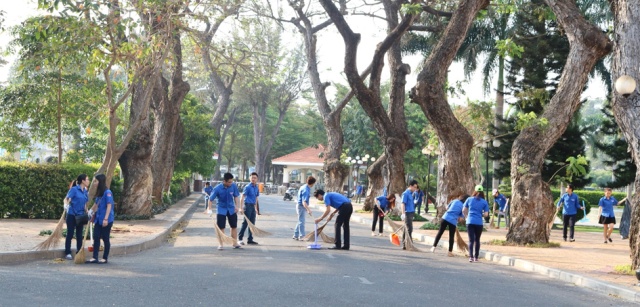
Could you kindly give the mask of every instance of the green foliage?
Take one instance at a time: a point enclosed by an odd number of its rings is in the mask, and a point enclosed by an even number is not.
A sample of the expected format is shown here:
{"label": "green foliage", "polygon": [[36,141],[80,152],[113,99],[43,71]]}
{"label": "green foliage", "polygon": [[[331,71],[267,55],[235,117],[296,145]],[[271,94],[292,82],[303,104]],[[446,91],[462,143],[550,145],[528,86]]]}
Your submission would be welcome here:
{"label": "green foliage", "polygon": [[411,4],[403,3],[401,9],[402,14],[417,14],[421,13],[423,9],[422,8],[421,4]]}
{"label": "green foliage", "polygon": [[[82,173],[93,176],[98,169],[99,165],[79,164],[38,164],[22,163],[0,162],[0,218],[24,218],[55,219],[59,218],[63,211],[63,200],[67,193],[71,182],[76,179],[78,175]],[[116,185],[112,184],[112,190],[114,194],[114,201],[118,204],[121,193]]]}
{"label": "green foliage", "polygon": [[626,264],[628,265],[616,265],[614,268],[614,272],[618,274],[625,275],[631,275],[631,276],[635,275],[635,271],[630,264]]}
{"label": "green foliage", "polygon": [[509,39],[499,40],[496,43],[496,47],[498,50],[498,54],[502,57],[507,57],[505,56],[514,57],[521,57],[524,51],[524,47],[519,45],[515,43],[512,39],[508,38]]}
{"label": "green foliage", "polygon": [[188,95],[183,102],[181,108],[181,118],[184,130],[185,139],[183,143],[174,168],[174,173],[183,173],[181,172],[207,174],[215,167],[215,162],[212,158],[216,145],[214,138],[215,133],[209,126],[212,111],[206,106],[202,104],[192,95]]}

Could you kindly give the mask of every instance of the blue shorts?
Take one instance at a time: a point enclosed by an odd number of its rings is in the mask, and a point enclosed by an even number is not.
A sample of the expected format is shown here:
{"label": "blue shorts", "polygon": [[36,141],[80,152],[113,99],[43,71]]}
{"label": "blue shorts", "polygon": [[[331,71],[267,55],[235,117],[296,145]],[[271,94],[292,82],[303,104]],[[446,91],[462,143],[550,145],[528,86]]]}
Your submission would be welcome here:
{"label": "blue shorts", "polygon": [[235,213],[231,214],[227,213],[227,215],[217,214],[217,224],[220,229],[224,229],[226,226],[226,221],[228,217],[230,228],[237,228],[237,214]]}

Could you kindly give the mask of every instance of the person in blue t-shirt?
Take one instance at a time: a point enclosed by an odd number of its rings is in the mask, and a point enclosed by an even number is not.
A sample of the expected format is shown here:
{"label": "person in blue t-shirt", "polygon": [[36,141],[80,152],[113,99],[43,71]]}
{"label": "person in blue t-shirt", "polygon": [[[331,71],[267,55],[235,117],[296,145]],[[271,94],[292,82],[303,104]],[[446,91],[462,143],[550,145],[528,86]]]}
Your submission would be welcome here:
{"label": "person in blue t-shirt", "polygon": [[68,192],[64,200],[64,207],[67,212],[66,217],[66,222],[67,230],[65,244],[65,251],[66,259],[69,260],[73,259],[71,252],[71,240],[73,239],[75,230],[76,246],[76,253],[82,249],[83,239],[83,225],[78,225],[76,222],[76,215],[82,215],[87,212],[86,208],[86,204],[88,200],[88,195],[87,188],[89,184],[89,177],[85,174],[80,174],[74,182],[73,185]]}
{"label": "person in blue t-shirt", "polygon": [[574,228],[576,220],[577,211],[578,209],[582,210],[583,208],[579,203],[579,199],[577,195],[573,193],[574,188],[574,184],[568,184],[566,188],[566,193],[562,195],[560,199],[557,204],[557,208],[563,203],[563,209],[562,213],[563,217],[563,237],[564,241],[567,241],[567,225],[570,229],[569,238],[570,242],[574,242]]}
{"label": "person in blue t-shirt", "polygon": [[[498,212],[498,220],[496,229],[500,229],[500,225],[501,217],[504,216],[506,220],[505,209],[505,207],[507,202],[507,198],[502,194],[500,193],[498,189],[493,189],[492,194],[494,198],[494,202],[498,205],[499,214]],[[495,212],[492,214],[495,215]]]}
{"label": "person in blue t-shirt", "polygon": [[204,213],[206,214],[210,214],[212,213],[211,208],[212,208],[211,203],[210,199],[209,201],[209,196],[213,190],[213,188],[210,184],[210,182],[206,182],[205,185],[204,191],[205,197],[205,209]]}
{"label": "person in blue t-shirt", "polygon": [[[314,221],[317,225],[322,220],[330,213],[332,207],[338,211],[338,215],[334,226],[335,230],[335,246],[329,248],[329,249],[340,250],[350,250],[350,228],[349,223],[353,210],[352,204],[347,197],[339,193],[331,192],[326,193],[321,189],[319,189],[314,192],[314,197],[320,201],[325,201],[326,209],[322,216]],[[344,232],[344,241],[341,237],[341,227]]]}
{"label": "person in blue t-shirt", "polygon": [[[230,233],[233,240],[233,247],[238,248],[242,247],[237,242],[237,214],[239,206],[239,192],[237,186],[233,181],[234,176],[230,173],[225,173],[223,176],[223,182],[217,185],[213,190],[210,196],[210,200],[217,199],[217,226],[224,232],[227,220],[228,220],[231,229]],[[219,242],[218,250],[223,250],[223,241]]]}
{"label": "person in blue t-shirt", "polygon": [[298,219],[298,221],[294,229],[293,240],[303,240],[305,233],[305,221],[306,214],[312,215],[311,210],[309,207],[309,202],[311,194],[311,189],[317,181],[313,176],[309,176],[306,181],[306,184],[301,187],[298,192],[296,211]]}
{"label": "person in blue t-shirt", "polygon": [[463,213],[466,218],[466,222],[469,240],[469,253],[470,255],[469,262],[477,262],[478,260],[480,245],[480,239],[483,229],[483,217],[487,217],[489,213],[489,209],[488,202],[486,201],[482,185],[476,185],[474,194],[466,200],[463,206]]}
{"label": "person in blue t-shirt", "polygon": [[610,237],[614,227],[616,220],[613,207],[619,204],[615,197],[612,196],[612,189],[607,187],[604,191],[605,196],[600,199],[598,204],[599,208],[599,224],[603,224],[604,243],[612,242],[612,239]]}
{"label": "person in blue t-shirt", "polygon": [[[248,226],[247,219],[255,225],[256,219],[256,207],[258,203],[259,187],[257,183],[258,179],[258,174],[255,172],[251,172],[250,179],[251,183],[244,188],[240,202],[244,204],[243,209],[239,212],[245,214],[245,218],[242,224],[238,239],[239,240],[239,244],[244,245],[243,239],[244,233]],[[248,231],[249,234],[247,244],[255,245],[259,244],[253,240],[253,235],[250,229]]]}
{"label": "person in blue t-shirt", "polygon": [[417,188],[418,184],[417,180],[412,180],[409,184],[408,188],[403,192],[402,197],[402,205],[401,210],[402,214],[401,218],[404,221],[408,231],[409,238],[405,238],[403,233],[403,249],[407,249],[406,248],[405,240],[412,240],[413,221],[415,214],[415,205],[413,195]]}
{"label": "person in blue t-shirt", "polygon": [[420,213],[420,209],[422,205],[424,197],[424,193],[421,190],[419,186],[417,186],[416,190],[413,194],[415,207],[415,213],[419,215]]}
{"label": "person in blue t-shirt", "polygon": [[375,204],[373,208],[373,213],[372,236],[376,236],[375,230],[379,219],[379,236],[383,236],[383,224],[385,213],[387,212],[395,206],[395,202],[396,200],[395,195],[391,195],[386,197],[384,196],[380,196],[375,199]]}
{"label": "person in blue t-shirt", "polygon": [[360,202],[362,194],[363,194],[363,186],[359,183],[358,182],[355,190],[356,198],[356,202]]}
{"label": "person in blue t-shirt", "polygon": [[447,227],[449,228],[449,237],[448,256],[453,257],[453,250],[454,238],[457,226],[458,221],[464,219],[463,210],[464,203],[469,196],[470,195],[464,194],[459,197],[452,200],[447,207],[447,210],[442,217],[439,230],[436,236],[432,247],[430,252],[434,253],[439,241]]}
{"label": "person in blue t-shirt", "polygon": [[[115,205],[112,192],[106,187],[106,176],[103,174],[99,174],[95,176],[93,183],[97,185],[96,196],[95,202],[91,209],[95,214],[93,246],[93,258],[86,262],[93,263],[104,264],[108,263],[108,258],[110,250],[110,233],[113,223],[115,215],[114,207]],[[98,257],[100,248],[100,240],[102,239],[104,246],[103,258],[98,261]]]}

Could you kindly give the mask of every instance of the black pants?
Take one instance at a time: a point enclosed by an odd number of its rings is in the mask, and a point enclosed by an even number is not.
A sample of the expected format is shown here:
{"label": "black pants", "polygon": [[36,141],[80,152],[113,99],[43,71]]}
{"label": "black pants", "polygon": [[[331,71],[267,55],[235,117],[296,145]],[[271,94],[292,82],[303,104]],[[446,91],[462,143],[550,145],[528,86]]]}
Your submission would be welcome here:
{"label": "black pants", "polygon": [[572,239],[574,238],[574,230],[576,214],[572,215],[563,215],[563,237],[566,241],[567,237],[567,227],[568,225],[570,229],[569,238]]}
{"label": "black pants", "polygon": [[[341,205],[338,210],[338,215],[335,224],[335,246],[338,248],[349,249],[350,247],[350,228],[349,223],[353,210],[352,203],[348,202]],[[342,245],[341,234],[342,228],[344,231],[344,245]]]}
{"label": "black pants", "polygon": [[74,232],[75,230],[76,244],[76,248],[77,246],[76,253],[82,249],[83,239],[83,225],[77,225],[76,222],[75,215],[66,214],[66,221],[67,231],[65,243],[65,255],[71,254],[71,241],[74,236]]}
{"label": "black pants", "polygon": [[[255,225],[256,219],[256,215],[255,204],[245,203],[244,206],[244,213],[246,218],[248,218],[251,223]],[[244,236],[245,230],[247,230],[248,226],[246,219],[243,219],[243,221],[240,232],[239,231],[238,238],[241,242],[242,241]],[[249,235],[248,236],[248,242],[252,242],[253,240],[253,235],[250,229],[248,231]]]}
{"label": "black pants", "polygon": [[373,217],[372,232],[375,232],[377,222],[378,224],[379,222],[379,233],[383,233],[383,227],[384,217],[379,217],[379,213],[381,212],[376,205],[375,207],[374,205],[373,212]]}
{"label": "black pants", "polygon": [[480,238],[483,231],[483,225],[479,225],[469,224],[467,225],[469,241],[469,251],[470,257],[476,258],[477,259],[479,255],[480,245]]}
{"label": "black pants", "polygon": [[433,246],[436,247],[444,232],[447,227],[449,228],[449,252],[453,252],[454,237],[457,226],[457,225],[451,223],[443,219],[441,222],[439,230],[435,238],[435,240]]}
{"label": "black pants", "polygon": [[[412,240],[413,222],[415,214],[414,212],[410,212],[405,213],[405,224],[407,228],[409,236],[408,240]],[[405,247],[404,241],[405,239],[403,233],[403,247]]]}
{"label": "black pants", "polygon": [[113,223],[114,222],[108,223],[108,226],[103,226],[100,221],[96,221],[94,225],[93,252],[93,258],[98,259],[99,250],[100,246],[100,240],[104,241],[104,246],[103,259],[108,260],[110,249],[110,233]]}

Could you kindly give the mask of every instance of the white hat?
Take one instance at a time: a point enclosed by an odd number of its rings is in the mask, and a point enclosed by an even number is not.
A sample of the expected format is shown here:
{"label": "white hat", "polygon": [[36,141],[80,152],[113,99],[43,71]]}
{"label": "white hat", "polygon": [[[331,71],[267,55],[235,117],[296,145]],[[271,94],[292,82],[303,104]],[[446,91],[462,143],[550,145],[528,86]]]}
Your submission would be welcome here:
{"label": "white hat", "polygon": [[498,193],[498,189],[493,189],[492,194],[494,194]]}

